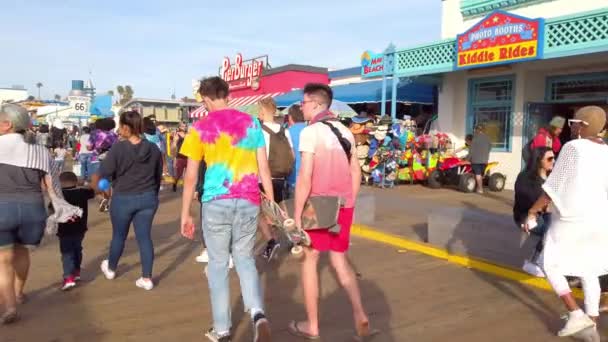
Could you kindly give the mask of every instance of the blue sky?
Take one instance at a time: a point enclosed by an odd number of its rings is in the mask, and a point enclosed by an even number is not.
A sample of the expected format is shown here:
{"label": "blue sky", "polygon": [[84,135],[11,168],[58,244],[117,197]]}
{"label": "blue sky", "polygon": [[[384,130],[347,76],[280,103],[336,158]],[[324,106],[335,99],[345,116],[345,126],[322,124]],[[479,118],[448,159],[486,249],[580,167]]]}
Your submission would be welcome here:
{"label": "blue sky", "polygon": [[402,47],[438,40],[440,36],[440,0],[384,0],[368,1],[326,0],[282,1],[268,0],[250,1],[160,0],[138,1],[122,0],[89,1],[77,0],[2,0],[3,17],[0,23],[3,33],[0,38],[3,51],[0,55],[0,88],[17,84],[24,85],[33,95],[38,94],[35,85],[39,80],[45,85],[40,93],[47,98],[56,94],[67,95],[73,79],[86,79],[90,70],[99,93],[115,88],[119,84],[132,84],[136,97],[169,98],[174,87],[178,97],[191,96],[191,79],[216,73],[224,55],[233,58],[238,51],[246,58],[268,54],[272,67],[291,63],[306,64],[331,68],[343,68],[358,65],[360,53],[367,49],[381,51],[391,42]]}

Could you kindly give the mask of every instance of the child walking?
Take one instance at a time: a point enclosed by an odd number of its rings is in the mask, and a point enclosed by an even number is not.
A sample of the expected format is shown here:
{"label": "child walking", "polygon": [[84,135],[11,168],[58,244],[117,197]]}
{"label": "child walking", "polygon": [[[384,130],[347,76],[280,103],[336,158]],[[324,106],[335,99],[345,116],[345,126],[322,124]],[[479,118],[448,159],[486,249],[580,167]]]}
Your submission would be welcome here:
{"label": "child walking", "polygon": [[87,227],[88,213],[88,200],[95,198],[95,192],[89,188],[77,187],[78,183],[78,177],[72,172],[62,172],[60,178],[63,195],[66,201],[71,204],[80,207],[83,211],[82,217],[78,218],[72,222],[62,223],[58,224],[58,229],[57,236],[59,237],[61,254],[63,266],[63,283],[61,290],[66,291],[76,286],[76,282],[80,280],[80,274],[82,259],[82,244]]}

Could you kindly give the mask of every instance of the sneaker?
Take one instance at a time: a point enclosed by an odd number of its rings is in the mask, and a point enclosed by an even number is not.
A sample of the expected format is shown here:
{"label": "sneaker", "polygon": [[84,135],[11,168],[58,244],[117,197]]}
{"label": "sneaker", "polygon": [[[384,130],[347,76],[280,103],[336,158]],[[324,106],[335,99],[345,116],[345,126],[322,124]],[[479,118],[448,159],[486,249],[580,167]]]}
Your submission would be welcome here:
{"label": "sneaker", "polygon": [[81,273],[80,269],[76,269],[73,274],[74,280],[76,281],[80,281],[81,279]]}
{"label": "sneaker", "polygon": [[270,325],[265,315],[260,312],[255,315],[253,321],[254,338],[253,341],[256,342],[267,342],[271,341]]}
{"label": "sneaker", "polygon": [[200,263],[207,263],[209,262],[209,258],[208,253],[206,248],[205,248],[200,255],[196,257],[196,261]]}
{"label": "sneaker", "polygon": [[215,342],[231,342],[231,338],[229,334],[227,335],[221,335],[221,336],[212,328],[210,328],[205,334],[205,335],[210,341]]}
{"label": "sneaker", "polygon": [[102,212],[108,212],[109,208],[109,200],[105,198],[101,200],[99,207],[99,211]]}
{"label": "sneaker", "polygon": [[75,287],[77,285],[73,276],[69,276],[63,280],[63,284],[61,288],[62,291],[65,291],[70,290],[70,289]]}
{"label": "sneaker", "polygon": [[154,288],[154,284],[150,279],[146,279],[141,277],[136,281],[136,286],[145,290],[149,291],[153,289]]}
{"label": "sneaker", "polygon": [[109,269],[109,264],[108,260],[103,260],[101,264],[101,269],[104,274],[106,278],[106,279],[111,280],[115,278],[115,272]]}
{"label": "sneaker", "polygon": [[545,275],[541,267],[536,264],[529,261],[530,260],[525,260],[522,269],[527,273],[536,277],[544,278],[546,276]]}
{"label": "sneaker", "polygon": [[568,316],[567,321],[564,327],[559,331],[557,335],[561,337],[570,336],[575,334],[585,329],[590,328],[595,326],[595,324],[591,318],[585,314],[581,315],[574,316],[573,313],[569,313]]}
{"label": "sneaker", "polygon": [[262,254],[263,257],[267,259],[267,261],[271,261],[274,255],[281,245],[273,239],[272,239],[270,240],[269,240]]}

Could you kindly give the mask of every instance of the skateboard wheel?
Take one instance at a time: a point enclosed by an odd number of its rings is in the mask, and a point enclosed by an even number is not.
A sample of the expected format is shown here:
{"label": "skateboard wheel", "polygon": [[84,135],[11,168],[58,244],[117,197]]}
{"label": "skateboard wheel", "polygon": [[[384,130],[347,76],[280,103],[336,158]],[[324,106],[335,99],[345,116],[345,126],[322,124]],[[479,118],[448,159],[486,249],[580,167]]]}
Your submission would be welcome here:
{"label": "skateboard wheel", "polygon": [[285,227],[289,229],[295,227],[295,220],[291,219],[287,219],[283,221],[284,228]]}
{"label": "skateboard wheel", "polygon": [[300,255],[303,251],[303,247],[301,246],[293,246],[291,250],[291,254],[296,255]]}

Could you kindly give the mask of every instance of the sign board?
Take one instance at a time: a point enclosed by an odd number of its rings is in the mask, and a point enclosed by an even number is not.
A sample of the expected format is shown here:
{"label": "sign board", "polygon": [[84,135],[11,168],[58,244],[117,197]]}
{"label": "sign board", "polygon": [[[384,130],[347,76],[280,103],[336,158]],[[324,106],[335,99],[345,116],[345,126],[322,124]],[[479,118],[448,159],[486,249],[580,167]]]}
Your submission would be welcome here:
{"label": "sign board", "polygon": [[463,34],[457,36],[456,45],[457,56],[455,68],[460,69],[479,67],[518,62],[543,58],[544,19],[531,19],[515,15],[499,10],[490,14]]}
{"label": "sign board", "polygon": [[384,54],[381,53],[379,54],[368,51],[365,51],[361,57],[361,76],[365,78],[382,76],[384,73]]}
{"label": "sign board", "polygon": [[90,97],[84,96],[69,96],[68,99],[69,102],[73,112],[77,115],[90,114],[90,104],[91,100]]}
{"label": "sign board", "polygon": [[225,56],[220,69],[220,75],[229,85],[229,89],[232,90],[251,88],[255,90],[259,89],[260,80],[264,66],[264,61],[267,65],[267,56],[264,56],[244,61],[242,56],[240,53],[236,55],[234,64],[232,64],[229,58]]}

